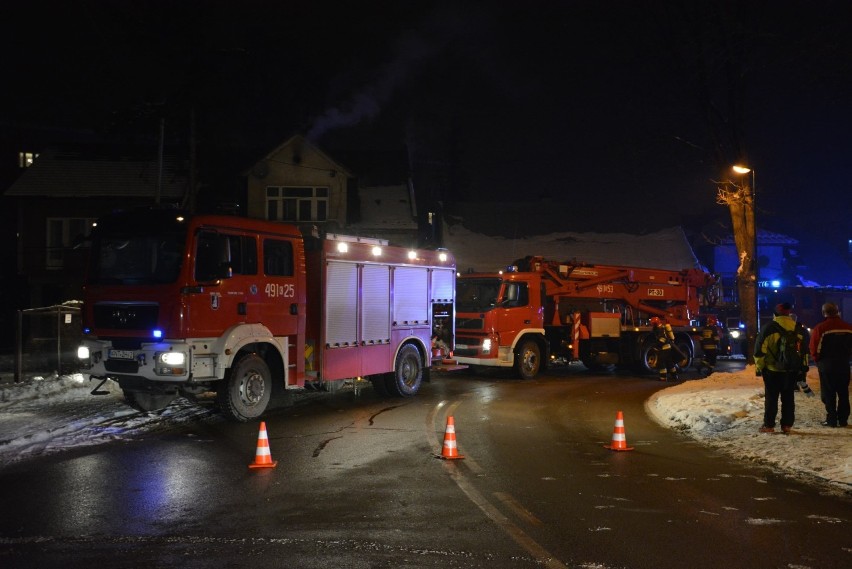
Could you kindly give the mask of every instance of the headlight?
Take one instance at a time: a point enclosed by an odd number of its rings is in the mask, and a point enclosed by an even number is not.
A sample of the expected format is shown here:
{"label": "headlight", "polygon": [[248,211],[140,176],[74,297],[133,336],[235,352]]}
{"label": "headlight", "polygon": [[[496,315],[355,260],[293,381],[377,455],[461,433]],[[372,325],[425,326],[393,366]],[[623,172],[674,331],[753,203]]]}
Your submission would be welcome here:
{"label": "headlight", "polygon": [[90,351],[88,347],[86,346],[79,346],[77,350],[77,355],[78,359],[84,360],[88,360],[90,357]]}
{"label": "headlight", "polygon": [[186,364],[187,358],[184,352],[173,351],[157,353],[155,359],[155,367],[154,371],[158,375],[181,376],[186,374]]}
{"label": "headlight", "polygon": [[731,338],[736,339],[738,339],[740,336],[740,331],[738,330],[731,330],[730,333]]}
{"label": "headlight", "polygon": [[482,345],[482,353],[485,354],[490,354],[492,346],[492,342],[490,338],[487,338],[483,340]]}
{"label": "headlight", "polygon": [[168,366],[181,366],[185,364],[186,358],[186,354],[182,352],[166,352],[159,354],[157,361]]}

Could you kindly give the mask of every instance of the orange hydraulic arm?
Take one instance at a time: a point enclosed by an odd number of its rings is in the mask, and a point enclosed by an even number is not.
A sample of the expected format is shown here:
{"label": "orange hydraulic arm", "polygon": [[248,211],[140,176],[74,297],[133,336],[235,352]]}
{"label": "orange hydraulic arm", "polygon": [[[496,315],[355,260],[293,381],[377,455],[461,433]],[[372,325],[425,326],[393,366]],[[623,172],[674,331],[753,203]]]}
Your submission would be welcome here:
{"label": "orange hydraulic arm", "polygon": [[552,297],[609,299],[622,302],[636,310],[649,314],[666,317],[672,325],[688,325],[690,320],[698,316],[700,304],[699,288],[710,287],[716,284],[716,277],[697,269],[671,270],[585,264],[574,261],[561,263],[547,260],[541,257],[528,257],[518,264],[520,271],[539,272],[545,284],[545,293]]}

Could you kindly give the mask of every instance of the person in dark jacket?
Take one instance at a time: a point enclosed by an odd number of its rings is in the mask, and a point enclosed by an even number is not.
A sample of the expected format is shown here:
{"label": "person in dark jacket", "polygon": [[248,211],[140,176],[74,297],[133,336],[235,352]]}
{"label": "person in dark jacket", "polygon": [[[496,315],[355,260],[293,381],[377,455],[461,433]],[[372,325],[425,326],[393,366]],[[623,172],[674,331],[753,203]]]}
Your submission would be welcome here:
{"label": "person in dark jacket", "polygon": [[678,380],[677,368],[674,362],[673,350],[674,338],[674,334],[671,327],[668,323],[664,323],[659,317],[652,317],[650,321],[656,342],[657,352],[657,367],[660,381],[666,381],[670,378],[674,380]]}
{"label": "person in dark jacket", "polygon": [[[782,303],[775,307],[773,321],[767,324],[760,332],[756,340],[754,357],[757,376],[762,376],[765,388],[764,422],[759,432],[774,432],[777,414],[779,396],[781,403],[781,417],[780,421],[782,432],[787,434],[791,431],[795,418],[795,404],[794,395],[801,372],[808,367],[808,345],[809,337],[806,329],[793,318],[791,303]],[[801,347],[802,358],[801,369],[790,371],[779,368],[777,362],[781,333],[777,330],[777,326],[788,331],[795,330]]]}
{"label": "person in dark jacket", "polygon": [[705,376],[711,374],[714,370],[716,363],[720,340],[718,328],[718,322],[715,316],[711,315],[707,317],[706,324],[700,331],[700,345],[704,355],[698,367],[699,373],[704,368],[706,368]]}
{"label": "person in dark jacket", "polygon": [[810,353],[817,365],[820,381],[821,399],[826,409],[826,420],[821,424],[828,427],[847,426],[850,414],[849,388],[850,384],[850,355],[852,355],[852,325],[842,320],[836,304],[829,302],[822,305],[822,314],[826,319],[813,328],[810,343]]}

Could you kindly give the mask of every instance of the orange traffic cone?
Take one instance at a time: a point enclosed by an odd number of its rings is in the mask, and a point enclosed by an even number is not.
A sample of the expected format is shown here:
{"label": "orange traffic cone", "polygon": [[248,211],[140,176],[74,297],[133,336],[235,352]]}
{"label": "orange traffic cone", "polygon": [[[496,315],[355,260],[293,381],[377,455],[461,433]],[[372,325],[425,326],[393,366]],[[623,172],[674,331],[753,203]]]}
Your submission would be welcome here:
{"label": "orange traffic cone", "polygon": [[448,417],[441,455],[437,458],[448,460],[458,459],[462,459],[465,457],[459,454],[456,440],[454,424],[454,417]]}
{"label": "orange traffic cone", "polygon": [[277,466],[277,461],[272,461],[269,445],[266,424],[262,421],[260,426],[257,444],[255,461],[249,465],[249,468],[273,468]]}
{"label": "orange traffic cone", "polygon": [[622,411],[618,411],[616,417],[612,439],[611,445],[603,447],[615,451],[631,451],[635,449],[632,447],[627,447],[625,431]]}

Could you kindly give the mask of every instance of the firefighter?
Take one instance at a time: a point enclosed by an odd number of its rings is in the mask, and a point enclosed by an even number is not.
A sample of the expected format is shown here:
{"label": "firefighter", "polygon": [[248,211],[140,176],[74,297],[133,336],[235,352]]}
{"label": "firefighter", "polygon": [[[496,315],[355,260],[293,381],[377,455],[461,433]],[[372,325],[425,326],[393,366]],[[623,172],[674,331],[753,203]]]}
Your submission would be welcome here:
{"label": "firefighter", "polygon": [[713,372],[716,363],[720,339],[718,329],[718,322],[715,316],[711,315],[707,317],[705,326],[701,329],[700,342],[704,355],[698,367],[699,372],[706,368],[705,376],[709,375]]}
{"label": "firefighter", "polygon": [[660,381],[668,381],[669,377],[674,380],[678,380],[677,367],[673,361],[673,353],[674,335],[671,326],[658,317],[652,317],[650,321],[657,344],[657,366]]}

